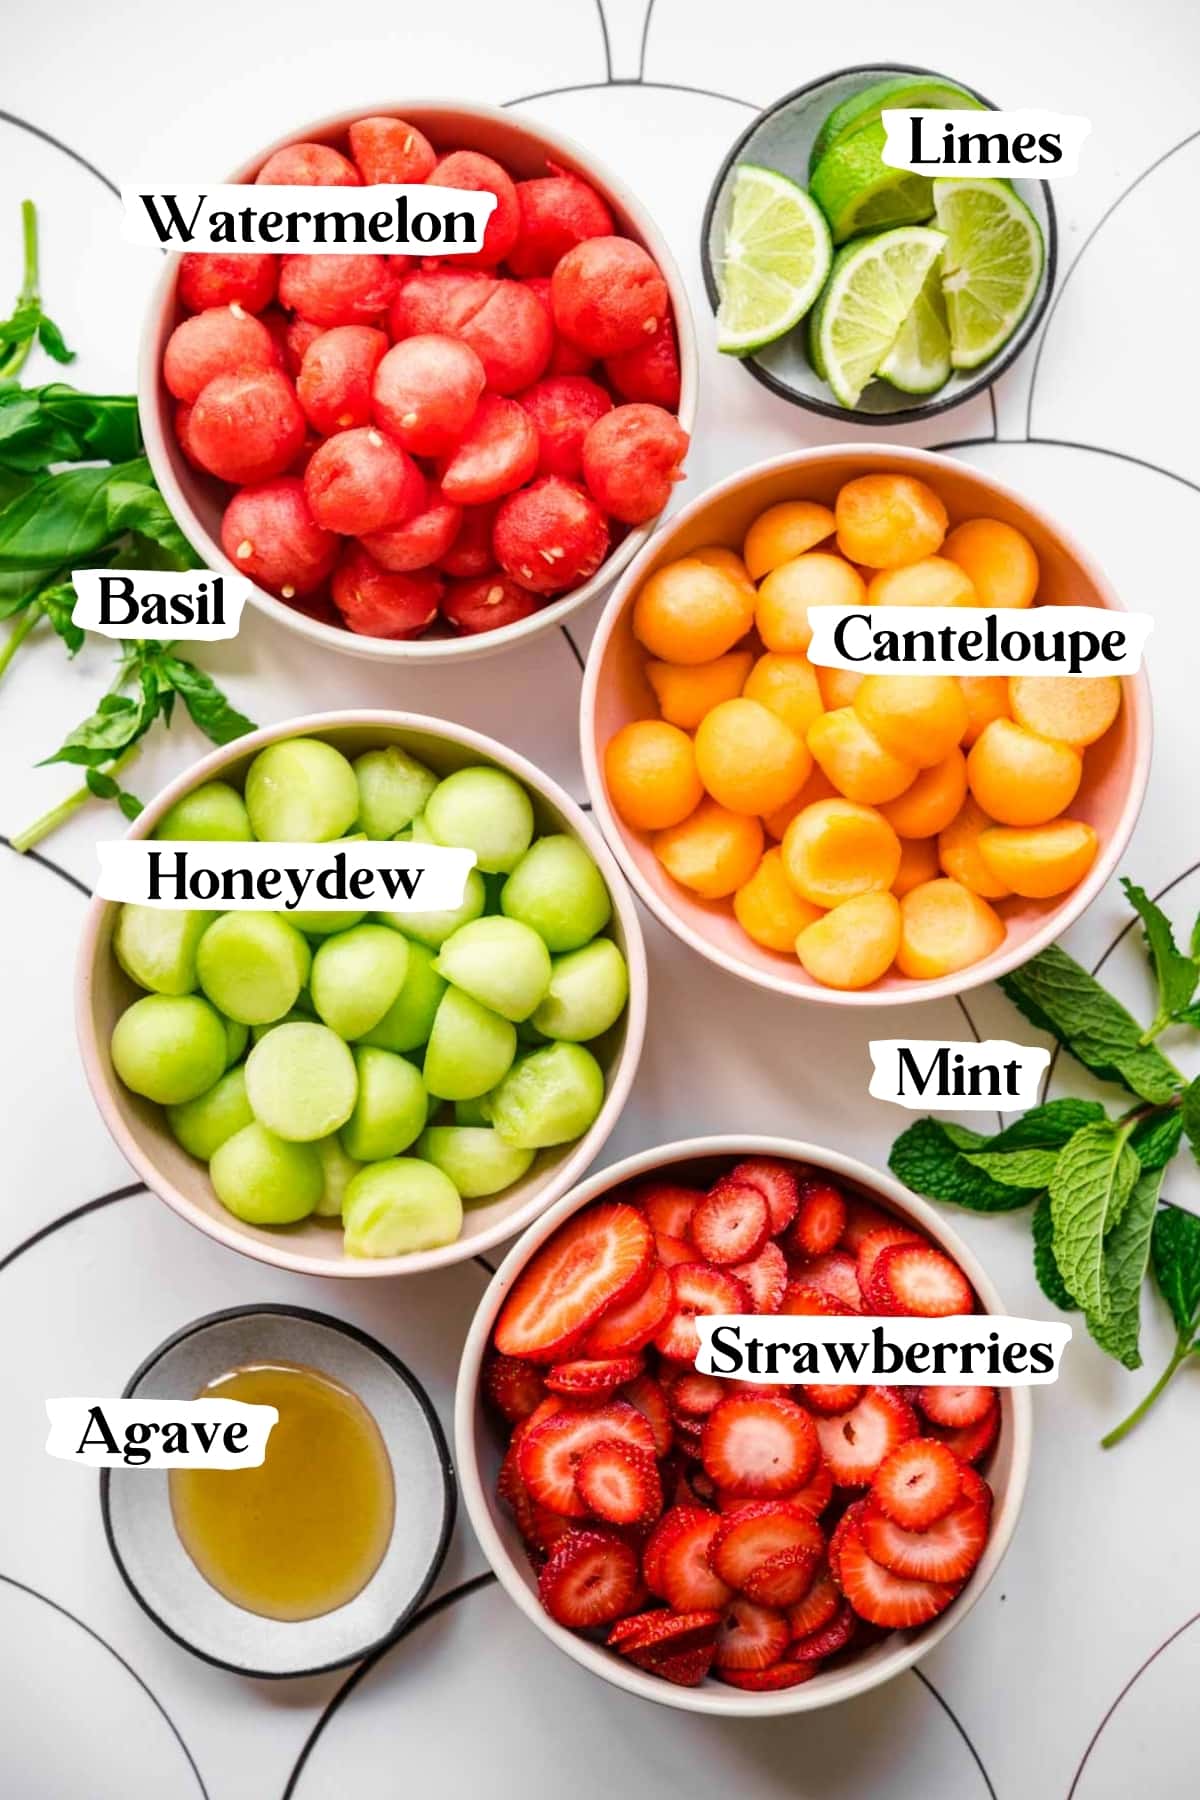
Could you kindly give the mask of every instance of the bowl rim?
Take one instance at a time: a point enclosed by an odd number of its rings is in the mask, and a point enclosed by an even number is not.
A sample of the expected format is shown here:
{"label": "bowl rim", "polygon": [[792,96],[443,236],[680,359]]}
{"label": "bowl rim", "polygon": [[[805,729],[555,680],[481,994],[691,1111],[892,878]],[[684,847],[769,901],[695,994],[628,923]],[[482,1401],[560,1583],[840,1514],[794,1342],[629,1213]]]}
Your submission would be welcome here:
{"label": "bowl rim", "polygon": [[[1048,308],[1057,274],[1058,228],[1051,183],[1033,178],[1041,188],[1046,209],[1045,257],[1037,294],[1009,340],[954,393],[939,399],[936,394],[923,401],[883,413],[865,414],[820,396],[801,393],[761,366],[753,353],[739,359],[747,372],[767,390],[793,404],[820,415],[867,428],[910,424],[942,414],[977,396],[1003,374],[1027,346]],[[761,109],[741,133],[721,163],[709,191],[701,221],[699,255],[705,290],[714,319],[720,299],[709,247],[714,214],[730,172],[750,139],[767,119],[831,83],[855,75],[879,75],[880,71],[937,77],[977,97],[989,111],[997,106],[973,85],[926,66],[887,60],[841,67],[798,86]]]}
{"label": "bowl rim", "polygon": [[[351,123],[374,114],[403,117],[447,112],[519,130],[551,156],[586,169],[596,186],[628,216],[666,280],[676,330],[681,380],[678,421],[689,436],[694,432],[699,380],[697,335],[686,286],[667,238],[640,199],[618,177],[572,138],[528,119],[516,105],[504,108],[456,98],[411,97],[346,108],[300,124],[239,163],[229,182],[244,183],[277,150],[300,141],[343,133]],[[589,580],[567,594],[552,599],[527,618],[488,632],[468,636],[406,640],[370,637],[314,619],[252,582],[248,600],[258,611],[315,644],[366,659],[396,664],[464,661],[516,647],[551,626],[560,625],[611,585],[651,536],[662,514],[630,529]],[[138,412],[145,452],[163,496],[187,537],[212,570],[247,579],[204,526],[175,472],[169,452],[169,415],[173,403],[162,388],[157,340],[174,304],[181,252],[166,255],[141,319],[137,375]]]}
{"label": "bowl rim", "polygon": [[99,936],[106,910],[119,904],[93,894],[85,913],[75,963],[75,1030],[87,1081],[106,1128],[147,1188],[181,1217],[223,1245],[260,1262],[307,1276],[358,1279],[413,1275],[467,1261],[517,1234],[585,1174],[615,1127],[633,1085],[644,1042],[648,1005],[648,968],[640,919],[620,865],[592,820],[564,789],[517,751],[465,726],[422,714],[382,709],[344,710],[300,716],[258,729],[208,753],[162,788],[124,833],[125,839],[145,838],[173,803],[205,780],[218,778],[229,763],[289,736],[318,736],[333,730],[383,728],[442,737],[511,773],[557,809],[601,869],[623,934],[629,977],[624,1043],[612,1067],[611,1080],[598,1116],[538,1192],[520,1208],[470,1237],[461,1234],[452,1244],[395,1257],[315,1259],[290,1251],[285,1241],[265,1243],[244,1234],[237,1219],[209,1215],[157,1169],[125,1123],[114,1099],[114,1084],[101,1051],[91,1009],[92,973],[100,953]]}
{"label": "bowl rim", "polygon": [[996,1498],[988,1544],[965,1588],[948,1609],[868,1670],[853,1664],[835,1674],[826,1690],[818,1681],[775,1693],[742,1693],[724,1688],[678,1688],[637,1668],[559,1625],[544,1612],[509,1553],[495,1525],[475,1450],[475,1430],[481,1399],[481,1369],[494,1323],[508,1290],[533,1253],[566,1219],[624,1182],[690,1159],[766,1155],[810,1163],[863,1187],[914,1220],[961,1264],[989,1315],[1007,1313],[992,1280],[971,1249],[931,1204],[909,1191],[892,1176],[842,1152],[777,1135],[724,1133],[680,1140],[636,1153],[593,1173],[530,1226],[499,1265],[477,1307],[461,1355],[454,1410],[455,1461],[465,1510],[488,1562],[508,1596],[550,1640],[585,1668],[632,1694],[689,1712],[756,1718],[811,1711],[861,1695],[913,1666],[965,1618],[993,1578],[1011,1541],[1024,1498],[1032,1454],[1033,1406],[1029,1387],[1004,1389],[1011,1398],[1012,1461],[1007,1486]]}
{"label": "bowl rim", "polygon": [[686,922],[646,879],[625,848],[624,829],[611,810],[594,741],[596,701],[604,660],[613,631],[652,562],[668,547],[673,533],[697,520],[711,504],[778,472],[793,471],[798,475],[828,459],[846,456],[887,459],[933,481],[941,468],[964,469],[1003,500],[1032,517],[1091,578],[1107,609],[1127,611],[1105,574],[1071,534],[1012,486],[946,453],[908,445],[867,441],[809,447],[761,461],[712,485],[671,517],[629,567],[602,608],[586,657],[580,700],[581,759],[594,816],[638,897],[668,930],[715,965],[742,980],[801,1001],[852,1008],[905,1006],[957,996],[988,984],[1023,964],[1060,937],[1082,914],[1113,875],[1136,825],[1149,779],[1153,739],[1153,713],[1145,661],[1136,674],[1121,678],[1130,684],[1133,764],[1128,788],[1116,823],[1085,878],[1063,896],[1027,941],[1016,946],[1009,941],[991,956],[952,974],[890,990],[840,990],[816,985],[800,986],[766,969],[753,968],[720,948]]}
{"label": "bowl rim", "polygon": [[165,1620],[137,1585],[121,1553],[111,1515],[110,1486],[114,1470],[104,1467],[99,1473],[99,1500],[104,1533],[111,1557],[126,1587],[145,1613],[167,1637],[194,1656],[212,1666],[249,1678],[273,1680],[301,1679],[330,1672],[382,1652],[397,1639],[428,1594],[445,1561],[457,1517],[458,1493],[455,1471],[444,1430],[427,1390],[401,1358],[356,1324],[310,1308],[284,1303],[250,1303],[207,1313],[172,1332],[142,1359],[125,1384],[121,1398],[132,1398],[139,1384],[170,1351],[191,1337],[220,1324],[242,1318],[284,1317],[331,1329],[374,1354],[415,1399],[429,1430],[443,1486],[442,1522],[430,1562],[413,1595],[390,1626],[373,1641],[332,1661],[299,1670],[256,1669],[226,1660],[200,1648]]}

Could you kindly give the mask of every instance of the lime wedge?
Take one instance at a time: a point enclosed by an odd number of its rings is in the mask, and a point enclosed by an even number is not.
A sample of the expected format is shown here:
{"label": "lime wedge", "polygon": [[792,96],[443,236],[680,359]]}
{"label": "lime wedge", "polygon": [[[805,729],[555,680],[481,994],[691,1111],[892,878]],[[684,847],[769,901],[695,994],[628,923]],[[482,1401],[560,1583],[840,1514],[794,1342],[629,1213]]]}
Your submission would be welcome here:
{"label": "lime wedge", "polygon": [[1043,237],[1035,217],[1006,182],[942,177],[932,184],[938,225],[948,239],[941,275],[948,316],[952,365],[959,369],[973,369],[990,358],[1007,342],[1031,304],[1040,284],[1044,261]]}
{"label": "lime wedge", "polygon": [[916,395],[930,394],[941,388],[949,378],[952,370],[946,310],[942,289],[940,263],[936,261],[930,268],[914,305],[905,319],[895,343],[875,372],[900,392]]}
{"label": "lime wedge", "polygon": [[816,360],[840,404],[854,408],[861,394],[890,351],[946,241],[941,231],[920,227],[901,227],[849,245],[836,256],[811,329]]}
{"label": "lime wedge", "polygon": [[932,180],[926,176],[891,167],[881,160],[887,132],[878,119],[831,145],[810,176],[810,192],[825,214],[835,246],[864,233],[927,220],[933,215]]}
{"label": "lime wedge", "polygon": [[829,233],[823,214],[802,188],[782,174],[756,165],[744,164],[737,168],[728,228],[715,273],[721,298],[717,318],[719,351],[741,356],[771,343],[793,328],[811,307],[825,282],[833,255]]}
{"label": "lime wedge", "polygon": [[858,91],[831,111],[818,131],[809,158],[809,174],[834,144],[855,131],[877,123],[883,109],[982,109],[982,103],[973,95],[952,83],[933,77],[899,75],[876,82]]}

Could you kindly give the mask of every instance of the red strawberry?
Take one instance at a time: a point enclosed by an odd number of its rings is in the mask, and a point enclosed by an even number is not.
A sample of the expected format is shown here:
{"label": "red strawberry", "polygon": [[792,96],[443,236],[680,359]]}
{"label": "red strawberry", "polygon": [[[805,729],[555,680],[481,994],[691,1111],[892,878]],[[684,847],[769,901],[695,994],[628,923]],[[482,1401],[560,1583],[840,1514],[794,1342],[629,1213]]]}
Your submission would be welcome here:
{"label": "red strawberry", "polygon": [[682,1264],[693,1264],[697,1253],[691,1243],[687,1240],[660,1233],[655,1236],[655,1247],[661,1266],[668,1270]]}
{"label": "red strawberry", "polygon": [[641,1356],[632,1356],[575,1360],[555,1365],[546,1373],[545,1384],[552,1391],[573,1398],[605,1395],[633,1380],[641,1373],[644,1365]]}
{"label": "red strawberry", "polygon": [[838,1580],[845,1598],[857,1614],[871,1623],[891,1629],[908,1629],[925,1623],[943,1611],[957,1595],[957,1587],[937,1582],[907,1579],[894,1574],[873,1559],[866,1548],[861,1527],[848,1531],[841,1545],[838,1558]]}
{"label": "red strawberry", "polygon": [[575,1472],[582,1455],[593,1445],[617,1438],[653,1455],[655,1439],[643,1414],[625,1403],[619,1402],[593,1409],[565,1407],[523,1435],[518,1450],[518,1472],[534,1499],[562,1515],[583,1518],[587,1510],[576,1489]]}
{"label": "red strawberry", "polygon": [[[788,1654],[797,1660],[813,1661],[837,1654],[849,1644],[855,1634],[856,1622],[854,1611],[839,1597],[835,1610],[822,1625],[808,1632],[795,1635]],[[789,1612],[789,1626],[793,1616]]]}
{"label": "red strawberry", "polygon": [[719,1672],[719,1678],[726,1684],[745,1691],[758,1692],[778,1691],[799,1685],[811,1679],[818,1672],[815,1662],[780,1661],[765,1669],[748,1669],[744,1670],[728,1668]]}
{"label": "red strawberry", "polygon": [[642,1575],[650,1591],[661,1598],[665,1598],[662,1575],[662,1560],[666,1550],[675,1536],[683,1533],[697,1521],[704,1521],[712,1517],[708,1510],[699,1506],[675,1503],[668,1508],[654,1526],[642,1547]]}
{"label": "red strawberry", "polygon": [[673,1414],[703,1418],[723,1399],[729,1397],[731,1390],[729,1383],[721,1378],[694,1371],[685,1371],[670,1382],[667,1392],[668,1401]]}
{"label": "red strawberry", "polygon": [[697,1205],[690,1218],[688,1232],[700,1256],[710,1263],[721,1265],[734,1264],[753,1259],[766,1242],[770,1233],[770,1216],[766,1199],[756,1186],[726,1180],[719,1183]]}
{"label": "red strawberry", "polygon": [[806,1405],[812,1410],[823,1415],[832,1415],[846,1412],[852,1408],[865,1389],[863,1384],[803,1384],[799,1390]]}
{"label": "red strawberry", "polygon": [[773,1241],[767,1241],[752,1260],[734,1265],[730,1272],[747,1287],[756,1313],[769,1314],[777,1311],[787,1283],[788,1273],[786,1260],[780,1247]]}
{"label": "red strawberry", "polygon": [[583,1353],[589,1357],[604,1357],[635,1354],[645,1348],[665,1319],[673,1303],[673,1292],[666,1269],[656,1265],[646,1287],[631,1300],[606,1311],[588,1333],[583,1345]]}
{"label": "red strawberry", "polygon": [[515,1424],[532,1414],[545,1395],[545,1386],[540,1373],[526,1362],[490,1351],[484,1363],[482,1377],[484,1394],[509,1422]]}
{"label": "red strawberry", "polygon": [[678,1362],[693,1363],[700,1346],[699,1334],[693,1321],[696,1315],[733,1314],[752,1312],[748,1291],[729,1272],[693,1262],[674,1268],[671,1272],[674,1294],[674,1311],[655,1335],[654,1344],[662,1355]]}
{"label": "red strawberry", "polygon": [[608,1634],[607,1643],[627,1655],[637,1652],[655,1652],[658,1656],[677,1655],[701,1645],[711,1645],[721,1625],[721,1613],[714,1609],[690,1609],[684,1612],[657,1609],[636,1614],[619,1620]]}
{"label": "red strawberry", "polygon": [[757,1603],[786,1608],[800,1600],[811,1585],[820,1557],[808,1551],[796,1549],[783,1551],[769,1558],[745,1576],[742,1592]]}
{"label": "red strawberry", "polygon": [[661,1550],[656,1570],[663,1596],[674,1610],[685,1612],[700,1608],[723,1608],[731,1598],[732,1589],[711,1567],[711,1551],[713,1543],[721,1528],[721,1518],[717,1513],[705,1512],[676,1527]]}
{"label": "red strawberry", "polygon": [[653,1255],[653,1236],[640,1210],[617,1201],[592,1205],[568,1221],[537,1252],[518,1277],[501,1311],[494,1335],[495,1346],[501,1353],[547,1362],[557,1362],[607,1308],[624,1302],[646,1285]]}
{"label": "red strawberry", "polygon": [[987,1542],[990,1518],[990,1504],[961,1491],[947,1514],[922,1530],[906,1530],[886,1516],[875,1499],[864,1514],[861,1526],[862,1541],[870,1557],[893,1573],[911,1579],[959,1583],[973,1570]]}
{"label": "red strawberry", "polygon": [[817,1467],[819,1451],[813,1421],[804,1409],[786,1397],[770,1394],[741,1394],[722,1401],[707,1418],[703,1432],[701,1459],[707,1472],[718,1488],[750,1498],[775,1498],[803,1486]]}
{"label": "red strawberry", "polygon": [[773,1158],[752,1158],[739,1163],[722,1179],[757,1186],[767,1201],[770,1213],[770,1231],[772,1236],[778,1235],[789,1225],[797,1210],[799,1195],[796,1173],[793,1166]]}
{"label": "red strawberry", "polygon": [[842,1605],[841,1595],[828,1569],[821,1569],[801,1600],[788,1609],[788,1623],[793,1639],[808,1637],[829,1624]]}
{"label": "red strawberry", "polygon": [[822,1460],[816,1467],[806,1484],[794,1493],[783,1497],[786,1501],[803,1507],[816,1517],[828,1506],[833,1496],[833,1478]]}
{"label": "red strawberry", "polygon": [[996,1392],[989,1387],[936,1385],[918,1388],[916,1395],[916,1402],[928,1419],[936,1424],[957,1430],[977,1423],[988,1414],[994,1402]]}
{"label": "red strawberry", "polygon": [[930,1245],[900,1243],[883,1249],[876,1258],[864,1289],[869,1306],[879,1314],[929,1317],[934,1318],[971,1313],[975,1306],[975,1297],[969,1283],[956,1263]]}
{"label": "red strawberry", "polygon": [[789,1254],[815,1258],[832,1250],[838,1243],[846,1222],[846,1203],[841,1191],[832,1181],[814,1171],[800,1175],[798,1206],[787,1234],[787,1249]]}
{"label": "red strawberry", "polygon": [[673,1440],[672,1422],[666,1396],[659,1382],[649,1375],[643,1373],[625,1387],[621,1397],[643,1414],[649,1424],[653,1437],[656,1456],[666,1456],[671,1448]]}
{"label": "red strawberry", "polygon": [[701,1191],[673,1183],[652,1180],[635,1189],[629,1196],[630,1203],[642,1207],[653,1233],[681,1239],[686,1238],[689,1220],[696,1206],[703,1197]]}
{"label": "red strawberry", "polygon": [[998,1434],[1000,1422],[1000,1407],[994,1392],[991,1404],[986,1413],[975,1423],[957,1430],[931,1424],[929,1432],[947,1447],[962,1463],[971,1464],[979,1462],[992,1447]]}
{"label": "red strawberry", "polygon": [[545,1555],[550,1555],[564,1536],[577,1528],[576,1521],[565,1517],[529,1499],[526,1517],[530,1541]]}
{"label": "red strawberry", "polygon": [[791,1604],[804,1590],[804,1586],[787,1600],[769,1600],[765,1594],[754,1594],[749,1584],[755,1573],[783,1553],[800,1552],[807,1562],[809,1578],[825,1551],[825,1539],[811,1512],[785,1502],[750,1502],[730,1514],[718,1517],[711,1555],[712,1568],[731,1589],[739,1589],[771,1605]]}
{"label": "red strawberry", "polygon": [[655,1650],[634,1650],[629,1653],[629,1660],[650,1672],[676,1685],[687,1687],[700,1686],[711,1669],[715,1648],[715,1640],[707,1644],[703,1644],[664,1657]]}
{"label": "red strawberry", "polygon": [[885,1227],[894,1227],[897,1222],[895,1216],[854,1195],[849,1195],[846,1200],[847,1215],[841,1241],[843,1247],[851,1256],[856,1258],[864,1238],[870,1233]]}
{"label": "red strawberry", "polygon": [[538,1594],[544,1608],[558,1624],[577,1629],[608,1623],[626,1614],[636,1595],[639,1577],[637,1556],[631,1546],[618,1537],[598,1531],[572,1531],[562,1539],[538,1576]]}
{"label": "red strawberry", "polygon": [[676,1445],[685,1456],[696,1460],[700,1459],[703,1433],[703,1421],[685,1416],[674,1418],[673,1427]]}
{"label": "red strawberry", "polygon": [[787,1647],[790,1635],[786,1615],[778,1609],[758,1605],[742,1597],[735,1597],[726,1609],[718,1632],[714,1660],[718,1670],[749,1670],[766,1668],[779,1661]]}
{"label": "red strawberry", "polygon": [[[935,1439],[916,1437],[907,1440],[886,1457],[874,1476],[871,1486],[873,1498],[884,1515],[907,1532],[923,1532],[951,1511],[960,1494],[960,1465],[951,1452]],[[900,1573],[914,1572],[901,1569]]]}
{"label": "red strawberry", "polygon": [[870,1503],[865,1497],[851,1503],[839,1520],[830,1537],[827,1549],[827,1556],[830,1570],[835,1582],[840,1583],[840,1556],[842,1547],[851,1533],[857,1530]]}
{"label": "red strawberry", "polygon": [[575,1474],[576,1489],[588,1513],[607,1522],[620,1525],[638,1525],[656,1519],[662,1511],[663,1497],[657,1466],[653,1453],[620,1440],[609,1440],[593,1444],[579,1459]]}
{"label": "red strawberry", "polygon": [[852,1408],[840,1415],[818,1418],[815,1427],[822,1455],[837,1485],[845,1487],[867,1486],[886,1456],[904,1441],[917,1435],[917,1419],[908,1403],[894,1388],[870,1387]]}
{"label": "red strawberry", "polygon": [[864,1234],[860,1240],[856,1255],[856,1273],[858,1284],[865,1301],[868,1293],[868,1285],[876,1260],[883,1250],[897,1244],[923,1244],[928,1241],[910,1228],[891,1221]]}
{"label": "red strawberry", "polygon": [[824,1254],[795,1264],[792,1271],[796,1279],[826,1292],[855,1311],[862,1311],[863,1299],[858,1280],[855,1258],[842,1249],[835,1249]]}
{"label": "red strawberry", "polygon": [[782,1315],[817,1316],[845,1316],[849,1309],[839,1300],[827,1291],[810,1284],[805,1280],[792,1279],[788,1281],[778,1312]]}

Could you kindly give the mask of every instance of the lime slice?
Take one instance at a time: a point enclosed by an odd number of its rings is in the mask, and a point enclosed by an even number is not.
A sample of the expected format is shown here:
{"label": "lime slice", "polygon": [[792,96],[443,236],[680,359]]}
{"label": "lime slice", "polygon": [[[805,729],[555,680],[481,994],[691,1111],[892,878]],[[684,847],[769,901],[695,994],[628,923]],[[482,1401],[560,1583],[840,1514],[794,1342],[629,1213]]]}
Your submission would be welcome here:
{"label": "lime slice", "polygon": [[837,255],[811,330],[816,356],[839,403],[854,408],[862,392],[892,348],[930,270],[942,251],[946,241],[941,231],[920,227],[901,227],[849,245]]}
{"label": "lime slice", "polygon": [[810,176],[810,192],[825,214],[835,246],[864,233],[925,221],[933,215],[932,180],[927,176],[888,166],[881,160],[887,132],[878,120],[832,144]]}
{"label": "lime slice", "polygon": [[883,109],[983,109],[982,104],[975,96],[952,83],[935,78],[899,75],[876,82],[858,91],[832,110],[818,131],[809,158],[809,175],[828,150],[855,131],[877,123]]}
{"label": "lime slice", "polygon": [[1040,284],[1044,261],[1043,237],[1035,217],[1006,182],[942,177],[932,184],[937,222],[948,238],[942,273],[953,365],[957,369],[974,369],[990,358],[1007,342],[1031,304]]}
{"label": "lime slice", "polygon": [[811,307],[825,282],[833,255],[824,216],[803,189],[783,175],[757,165],[743,164],[737,169],[728,228],[715,275],[721,297],[717,320],[719,350],[740,356],[771,343],[793,328]]}
{"label": "lime slice", "polygon": [[946,308],[942,290],[940,263],[936,261],[930,268],[914,305],[905,319],[895,343],[875,372],[900,392],[916,395],[930,394],[941,388],[949,378],[952,370]]}

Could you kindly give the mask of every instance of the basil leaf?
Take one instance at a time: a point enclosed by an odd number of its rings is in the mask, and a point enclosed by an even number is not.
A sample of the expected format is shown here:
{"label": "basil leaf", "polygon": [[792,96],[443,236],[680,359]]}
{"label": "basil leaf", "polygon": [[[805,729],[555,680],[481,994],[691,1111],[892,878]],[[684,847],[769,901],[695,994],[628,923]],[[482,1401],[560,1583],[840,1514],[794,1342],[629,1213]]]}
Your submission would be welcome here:
{"label": "basil leaf", "polygon": [[73,622],[72,616],[77,597],[72,581],[65,581],[44,589],[37,595],[37,603],[68,650],[69,656],[73,658],[83,646],[86,640],[86,632]]}
{"label": "basil leaf", "polygon": [[1181,1339],[1189,1335],[1195,1326],[1197,1312],[1200,1307],[1200,1217],[1170,1204],[1161,1211],[1155,1221],[1151,1243],[1151,1262],[1156,1282],[1171,1311]]}
{"label": "basil leaf", "polygon": [[1144,1170],[1138,1177],[1120,1220],[1104,1245],[1104,1285],[1110,1300],[1107,1318],[1086,1314],[1088,1331],[1101,1348],[1131,1370],[1140,1366],[1140,1295],[1150,1255],[1151,1238],[1163,1177],[1163,1169]]}
{"label": "basil leaf", "polygon": [[[40,416],[46,427],[68,431],[76,444],[71,460],[100,460],[120,464],[138,457],[143,449],[135,395],[94,395],[80,391],[64,383],[53,383],[38,389],[24,390],[37,401]],[[3,448],[0,444],[0,460],[3,460]]]}
{"label": "basil leaf", "polygon": [[[109,536],[131,531],[158,545],[171,560],[168,566],[183,569],[201,566],[198,558],[176,523],[159,491],[150,479],[114,474],[107,493]],[[129,466],[133,470],[147,465],[136,463]]]}
{"label": "basil leaf", "polygon": [[974,1168],[968,1157],[952,1140],[941,1121],[923,1117],[906,1130],[893,1144],[888,1165],[899,1180],[916,1192],[938,1200],[982,1212],[1012,1211],[1031,1203],[1037,1191],[1003,1185],[981,1169]]}
{"label": "basil leaf", "polygon": [[105,491],[113,475],[108,467],[79,467],[41,478],[0,512],[0,572],[68,567],[102,547],[111,535]]}
{"label": "basil leaf", "polygon": [[1177,1015],[1192,999],[1200,974],[1200,965],[1190,956],[1184,955],[1176,945],[1171,924],[1165,913],[1139,886],[1122,876],[1120,885],[1142,921],[1146,942],[1150,952],[1159,994],[1158,1012],[1152,1029],[1159,1029]]}
{"label": "basil leaf", "polygon": [[1054,1255],[1053,1242],[1054,1231],[1050,1199],[1048,1193],[1041,1197],[1032,1213],[1032,1230],[1035,1274],[1042,1292],[1055,1306],[1064,1311],[1078,1310],[1077,1303],[1064,1283]]}
{"label": "basil leaf", "polygon": [[54,361],[64,364],[75,361],[75,353],[67,347],[60,329],[48,316],[42,314],[37,327],[37,336],[40,346]]}
{"label": "basil leaf", "polygon": [[145,690],[138,699],[125,695],[106,695],[93,714],[70,733],[58,751],[43,760],[43,764],[63,762],[95,767],[109,761],[144,734],[153,722],[158,710],[156,698],[148,699]]}
{"label": "basil leaf", "polygon": [[162,672],[174,690],[180,695],[193,721],[214,743],[224,744],[256,728],[253,722],[234,708],[209,675],[191,663],[168,655],[162,662]]}
{"label": "basil leaf", "polygon": [[1200,1076],[1184,1090],[1180,1111],[1182,1131],[1186,1134],[1196,1160],[1200,1162]]}
{"label": "basil leaf", "polygon": [[1101,1120],[1107,1116],[1103,1105],[1098,1102],[1066,1097],[1033,1108],[986,1142],[990,1151],[1005,1151],[1029,1148],[1062,1148],[1083,1125]]}
{"label": "basil leaf", "polygon": [[1118,1222],[1141,1170],[1135,1154],[1128,1148],[1126,1128],[1106,1120],[1081,1127],[1061,1152],[1049,1189],[1054,1230],[1054,1252],[1064,1283],[1085,1311],[1101,1320],[1108,1319],[1110,1306],[1104,1274],[1104,1240],[1106,1232]]}
{"label": "basil leaf", "polygon": [[1169,1163],[1179,1148],[1183,1130],[1183,1117],[1180,1107],[1153,1113],[1138,1121],[1129,1137],[1129,1143],[1145,1170],[1162,1169]]}
{"label": "basil leaf", "polygon": [[1058,1039],[1081,1063],[1103,1079],[1122,1084],[1140,1098],[1159,1104],[1171,1098],[1182,1083],[1182,1077],[1155,1046],[1141,1044],[1142,1030],[1132,1015],[1068,954],[1053,945],[1019,969],[1001,978],[1001,987],[1026,1018]]}
{"label": "basil leaf", "polygon": [[1057,1148],[1030,1147],[1011,1151],[998,1151],[991,1149],[980,1153],[968,1154],[966,1158],[970,1165],[1005,1186],[1035,1190],[1047,1187],[1053,1175],[1060,1153]]}

